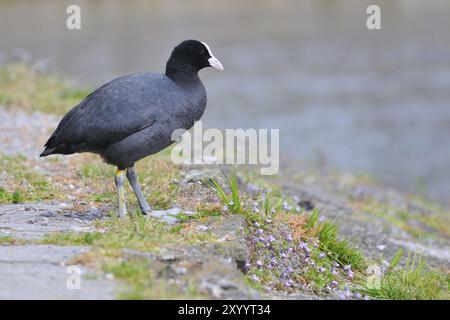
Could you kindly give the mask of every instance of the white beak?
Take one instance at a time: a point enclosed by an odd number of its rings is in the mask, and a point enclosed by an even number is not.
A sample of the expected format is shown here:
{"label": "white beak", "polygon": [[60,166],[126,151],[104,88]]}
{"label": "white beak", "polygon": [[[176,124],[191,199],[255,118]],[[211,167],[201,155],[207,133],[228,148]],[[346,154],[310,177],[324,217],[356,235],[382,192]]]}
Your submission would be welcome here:
{"label": "white beak", "polygon": [[213,56],[210,56],[212,57],[208,59],[209,65],[214,68],[222,71],[224,70],[223,66],[219,60]]}

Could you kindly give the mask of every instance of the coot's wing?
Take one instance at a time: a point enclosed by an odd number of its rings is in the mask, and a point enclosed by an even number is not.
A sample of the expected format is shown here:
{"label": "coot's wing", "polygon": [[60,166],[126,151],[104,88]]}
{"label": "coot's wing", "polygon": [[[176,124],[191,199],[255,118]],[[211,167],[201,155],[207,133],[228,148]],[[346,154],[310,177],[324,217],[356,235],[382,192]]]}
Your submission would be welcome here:
{"label": "coot's wing", "polygon": [[103,146],[112,142],[118,141],[154,123],[160,107],[165,104],[163,95],[155,96],[154,91],[158,92],[158,86],[164,85],[163,78],[140,75],[133,75],[119,78],[108,83],[93,92],[83,101],[64,116],[57,128],[46,144],[46,148],[52,148],[62,144],[70,145]]}

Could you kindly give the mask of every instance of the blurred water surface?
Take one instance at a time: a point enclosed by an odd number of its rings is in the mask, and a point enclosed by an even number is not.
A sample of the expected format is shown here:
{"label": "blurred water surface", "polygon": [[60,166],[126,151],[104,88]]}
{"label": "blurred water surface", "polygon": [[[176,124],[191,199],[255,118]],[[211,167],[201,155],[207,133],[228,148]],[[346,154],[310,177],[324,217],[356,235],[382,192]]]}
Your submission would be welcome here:
{"label": "blurred water surface", "polygon": [[[407,191],[422,192],[445,203],[450,203],[450,0],[371,0],[307,0],[277,1],[273,0],[221,1],[73,1],[48,1],[0,0],[0,51],[7,52],[20,48],[30,52],[33,58],[50,58],[59,70],[79,78],[83,82],[96,85],[119,75],[140,71],[162,71],[173,46],[183,39],[196,38],[207,42],[225,67],[225,72],[203,71],[202,76],[208,89],[209,105],[204,118],[206,127],[233,128],[280,128],[282,161],[301,167],[309,162],[317,163],[351,172],[372,174],[389,184]],[[70,31],[65,28],[66,6],[74,3],[80,5],[82,12],[82,30]],[[365,28],[366,9],[369,4],[379,4],[382,9],[382,30],[370,31]]]}

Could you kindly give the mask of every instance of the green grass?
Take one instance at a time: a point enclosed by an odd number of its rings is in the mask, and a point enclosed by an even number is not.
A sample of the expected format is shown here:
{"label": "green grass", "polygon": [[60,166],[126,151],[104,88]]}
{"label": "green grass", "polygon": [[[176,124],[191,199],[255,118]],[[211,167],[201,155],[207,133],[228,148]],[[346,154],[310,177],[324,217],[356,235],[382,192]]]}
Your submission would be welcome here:
{"label": "green grass", "polygon": [[141,251],[158,252],[161,247],[175,247],[180,245],[199,244],[216,240],[215,238],[205,233],[191,232],[186,231],[182,228],[170,226],[155,219],[146,217],[137,213],[123,219],[116,218],[116,217],[97,222],[95,226],[100,231],[83,233],[70,232],[49,234],[40,241],[40,243],[48,244],[67,245],[89,245],[95,248],[110,249],[124,249],[124,248]]}
{"label": "green grass", "polygon": [[39,111],[49,113],[63,114],[71,108],[76,105],[88,95],[90,90],[77,88],[61,78],[54,75],[41,74],[34,71],[28,66],[21,64],[7,64],[0,67],[0,104],[29,111]]}
{"label": "green grass", "polygon": [[21,156],[9,156],[0,154],[0,170],[5,172],[5,180],[2,181],[3,186],[0,186],[0,204],[11,203],[19,203],[31,201],[53,200],[61,196],[60,192],[57,189],[45,176],[35,172],[34,168],[30,167],[27,163],[25,158]]}
{"label": "green grass", "polygon": [[434,233],[416,226],[411,223],[415,221],[435,230],[439,233],[447,237],[450,237],[450,221],[449,219],[450,215],[445,211],[434,206],[430,209],[433,212],[426,214],[399,209],[377,201],[373,199],[361,201],[357,201],[352,204],[356,207],[356,209],[362,210],[373,215],[381,218],[389,222],[390,224],[402,229],[417,238],[426,237],[432,237],[436,234]]}
{"label": "green grass", "polygon": [[227,195],[225,191],[215,179],[211,179],[210,182],[212,187],[216,192],[220,199],[227,207],[230,212],[234,214],[239,214],[243,213],[244,208],[241,202],[241,197],[239,191],[238,185],[237,176],[234,175],[230,177],[225,177],[226,181],[228,184],[231,194]]}
{"label": "green grass", "polygon": [[[167,158],[167,154],[164,153],[143,159],[137,163],[137,167],[138,177],[144,193],[152,209],[158,210],[160,209],[165,210],[171,207],[177,198],[179,186],[175,182],[180,176],[179,167],[170,162]],[[115,168],[102,162],[99,158],[93,156],[79,168],[77,180],[93,191],[86,195],[88,200],[102,203],[116,203],[116,193],[114,181]],[[137,207],[133,191],[128,183],[126,183],[127,203],[132,208],[133,206]]]}
{"label": "green grass", "polygon": [[135,300],[162,299],[200,299],[205,297],[198,293],[194,288],[188,287],[184,289],[170,284],[163,278],[157,277],[152,269],[152,262],[146,259],[130,259],[132,260],[107,262],[102,265],[103,271],[113,274],[115,278],[124,281],[127,285],[127,289],[119,291],[118,299]]}
{"label": "green grass", "polygon": [[17,239],[11,236],[0,236],[0,245],[15,245],[22,244],[26,243],[26,241],[21,239]]}
{"label": "green grass", "polygon": [[187,221],[197,219],[201,219],[209,217],[217,217],[222,215],[223,214],[221,209],[216,206],[209,206],[203,205],[199,207],[198,207],[194,213],[189,215],[182,213],[178,215],[177,216],[178,219],[182,221]]}
{"label": "green grass", "polygon": [[323,251],[330,252],[334,259],[343,265],[350,265],[357,270],[362,270],[367,266],[363,255],[358,249],[352,246],[346,241],[338,239],[338,226],[330,221],[319,222],[319,212],[316,208],[310,216],[306,225],[307,228],[315,228],[317,236],[320,242],[320,247]]}
{"label": "green grass", "polygon": [[[405,267],[399,270],[388,271],[381,279],[379,287],[371,287],[365,284],[361,292],[377,299],[396,300],[450,300],[450,278],[449,274],[438,270],[434,270],[427,266],[421,256],[414,254],[413,258],[409,257]],[[398,260],[397,255],[394,259]],[[395,264],[391,262],[391,266]]]}

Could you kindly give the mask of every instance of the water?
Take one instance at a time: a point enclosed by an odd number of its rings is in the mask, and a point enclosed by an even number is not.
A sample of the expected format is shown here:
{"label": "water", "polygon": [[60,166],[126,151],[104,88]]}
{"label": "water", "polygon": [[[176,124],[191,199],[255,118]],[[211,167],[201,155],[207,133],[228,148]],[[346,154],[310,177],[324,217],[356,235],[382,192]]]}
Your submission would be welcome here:
{"label": "water", "polygon": [[[407,191],[421,192],[444,203],[450,202],[450,1],[443,0],[365,1],[360,0],[224,1],[76,1],[82,7],[82,31],[70,31],[65,28],[65,8],[74,1],[0,1],[0,52],[22,47],[36,58],[50,58],[59,70],[90,84],[99,84],[116,76],[137,71],[162,71],[173,46],[187,38],[196,38],[207,42],[225,67],[225,72],[201,71],[208,91],[209,103],[204,119],[206,127],[233,128],[280,128],[282,161],[302,167],[310,162],[319,162],[330,167],[352,172],[373,174],[388,184]],[[383,30],[370,31],[365,28],[366,9],[369,4],[381,4]]]}

